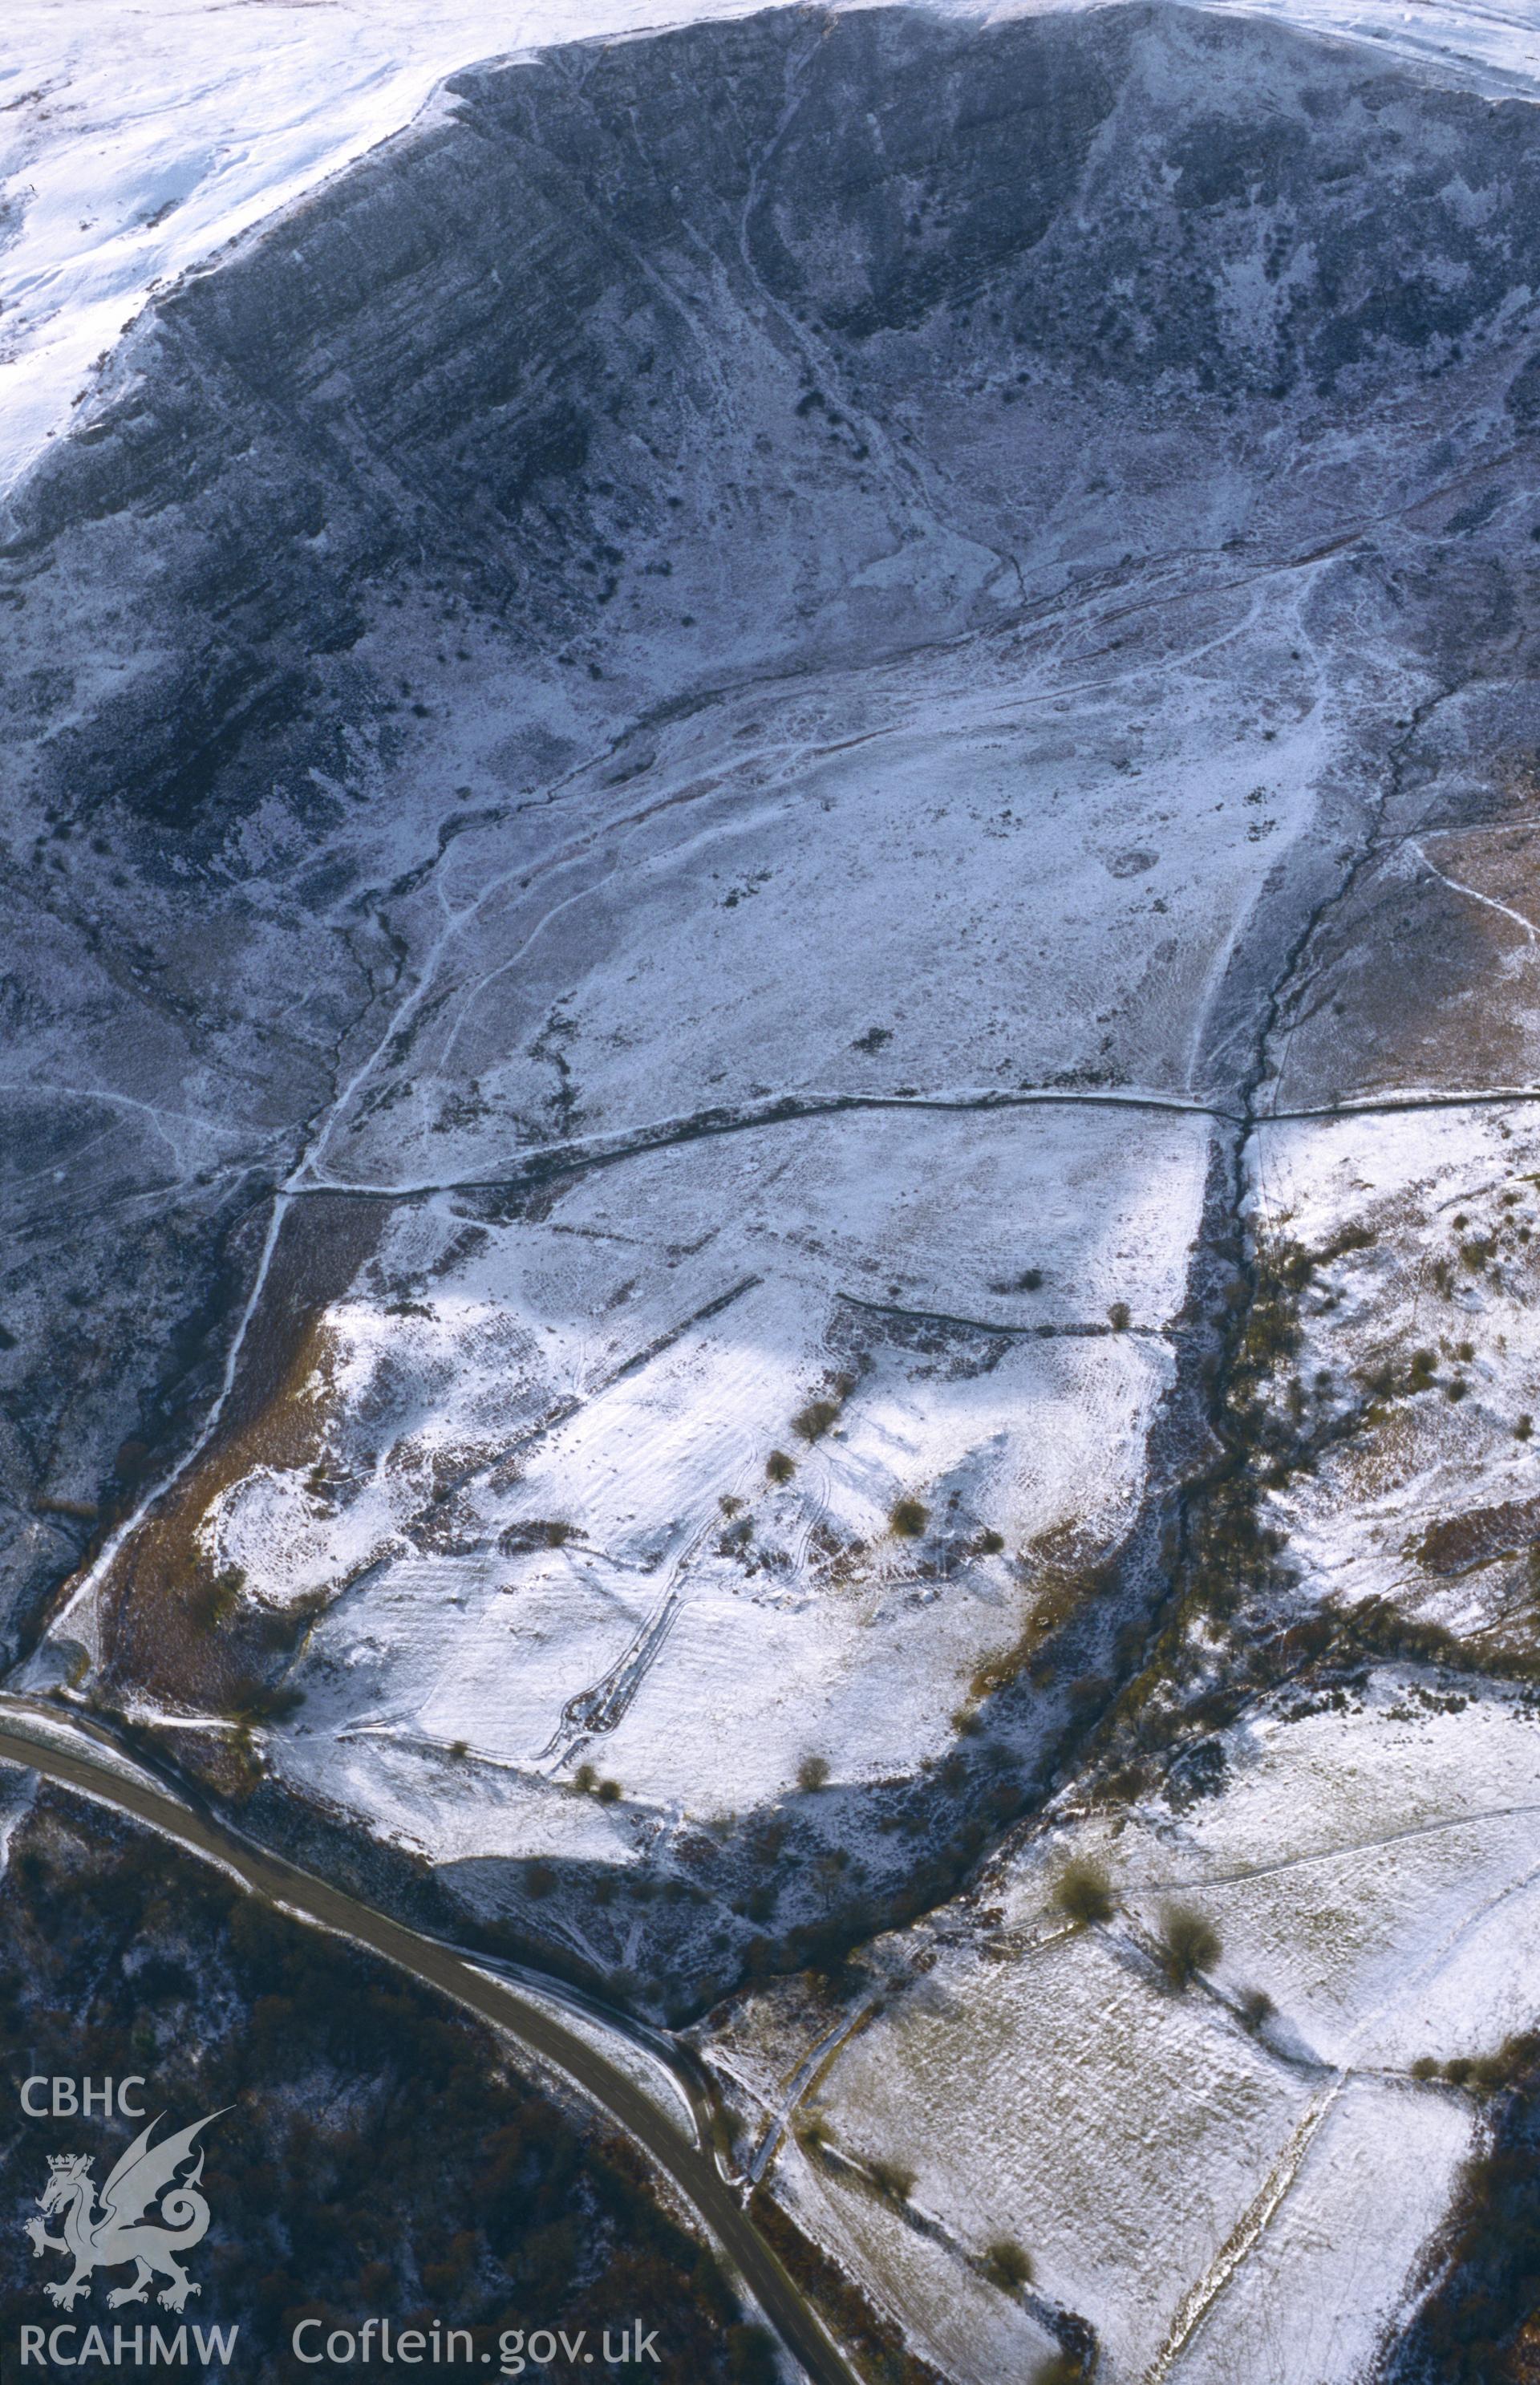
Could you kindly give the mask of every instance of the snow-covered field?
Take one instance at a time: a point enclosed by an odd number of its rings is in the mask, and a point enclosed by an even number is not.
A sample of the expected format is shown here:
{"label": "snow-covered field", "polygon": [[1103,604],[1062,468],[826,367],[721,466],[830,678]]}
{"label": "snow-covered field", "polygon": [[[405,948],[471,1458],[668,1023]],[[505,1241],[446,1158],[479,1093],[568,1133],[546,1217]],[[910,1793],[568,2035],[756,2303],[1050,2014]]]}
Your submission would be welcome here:
{"label": "snow-covered field", "polygon": [[[827,2202],[835,2237],[854,2238],[889,2304],[923,2335],[949,2298],[928,2273],[949,2254],[957,2296],[986,2291],[962,2265],[1005,2237],[1032,2255],[1037,2300],[1094,2323],[1109,2379],[1266,2378],[1274,2385],[1357,2378],[1398,2310],[1419,2289],[1417,2263],[1479,2130],[1479,2107],[1443,2079],[1413,2078],[1412,2063],[1488,2055],[1532,2019],[1540,1897],[1533,1824],[1540,1804],[1540,1711],[1500,1695],[1448,1710],[1403,1679],[1385,1679],[1347,1712],[1261,1713],[1224,1737],[1225,1779],[1211,1795],[1103,1820],[1066,1818],[983,1880],[972,1899],[878,1951],[884,1997],[803,2087],[799,2114],[820,2113],[836,2153],[858,2164],[896,2163],[915,2173],[906,2217],[841,2171],[789,2148],[793,2207]],[[826,2007],[799,2015],[780,1990],[744,2004],[702,2043],[759,2133],[829,2024]],[[1208,1981],[1175,1992],[1151,1959],[1164,1906],[1195,1904],[1217,1929],[1222,1951]],[[1052,1908],[1051,1884],[1072,1855],[1103,1865],[1118,1905],[1111,1922],[1076,1932]],[[955,2371],[984,2385],[999,2369],[986,2332]],[[1259,2029],[1242,2024],[1241,1999],[1261,1989],[1274,2009]]]}
{"label": "snow-covered field", "polygon": [[1373,1595],[1463,1635],[1506,1630],[1526,1643],[1534,1635],[1537,1587],[1528,1554],[1535,1533],[1536,1467],[1529,1431],[1540,1410],[1540,1263],[1537,1125],[1534,1105],[1496,1102],[1264,1127],[1254,1145],[1258,1223],[1314,1251],[1330,1247],[1348,1230],[1372,1238],[1323,1269],[1301,1304],[1302,1343],[1288,1370],[1306,1383],[1328,1378],[1327,1405],[1372,1402],[1363,1422],[1271,1499],[1309,1595],[1351,1603]]}
{"label": "snow-covered field", "polygon": [[[1138,1500],[1149,1418],[1172,1371],[1161,1335],[1180,1297],[1206,1162],[1205,1121],[1173,1114],[1033,1105],[995,1113],[893,1107],[726,1133],[565,1179],[538,1221],[467,1227],[466,1205],[444,1200],[401,1213],[354,1293],[328,1311],[325,1417],[316,1446],[289,1469],[247,1473],[214,1506],[205,1528],[214,1562],[240,1566],[261,1600],[334,1599],[293,1679],[310,1692],[279,1760],[383,1819],[404,1817],[438,1857],[489,1843],[533,1852],[616,1836],[602,1813],[548,1797],[511,1840],[508,1811],[484,1812],[489,1767],[503,1766],[530,1791],[592,1756],[642,1805],[707,1817],[768,1802],[789,1791],[804,1754],[824,1753],[838,1779],[880,1778],[945,1751],[975,1668],[1017,1637],[1031,1603],[1031,1550],[1068,1536],[1093,1549],[1118,1542]],[[902,1499],[921,1501],[934,1527],[907,1541],[888,1522]],[[830,1427],[810,1442],[793,1420],[818,1398],[830,1400]],[[471,1760],[446,1782],[444,1750],[467,1742]],[[765,1473],[777,1448],[796,1462],[784,1484]],[[1125,1332],[1107,1321],[1120,1297],[1131,1314]]]}

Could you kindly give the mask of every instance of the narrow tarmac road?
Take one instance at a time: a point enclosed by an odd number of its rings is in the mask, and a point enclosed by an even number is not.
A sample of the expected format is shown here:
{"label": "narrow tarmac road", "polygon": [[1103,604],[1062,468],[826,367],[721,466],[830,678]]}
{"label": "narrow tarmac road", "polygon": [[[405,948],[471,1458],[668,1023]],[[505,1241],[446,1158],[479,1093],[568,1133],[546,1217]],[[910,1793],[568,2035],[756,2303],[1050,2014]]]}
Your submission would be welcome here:
{"label": "narrow tarmac road", "polygon": [[[541,2005],[440,1942],[421,1935],[281,1858],[255,1849],[146,1775],[131,1776],[110,1758],[109,1746],[63,1711],[48,1715],[47,1736],[28,1731],[23,1712],[0,1708],[0,1759],[100,1802],[166,1834],[184,1848],[233,1874],[250,1892],[311,1923],[345,1935],[480,2016],[515,2042],[560,2068],[665,2171],[710,2230],[813,2385],[860,2385],[798,2287],[716,2166],[708,2143],[692,2144],[627,2073]],[[66,1730],[77,1744],[67,1750],[56,1743]]]}

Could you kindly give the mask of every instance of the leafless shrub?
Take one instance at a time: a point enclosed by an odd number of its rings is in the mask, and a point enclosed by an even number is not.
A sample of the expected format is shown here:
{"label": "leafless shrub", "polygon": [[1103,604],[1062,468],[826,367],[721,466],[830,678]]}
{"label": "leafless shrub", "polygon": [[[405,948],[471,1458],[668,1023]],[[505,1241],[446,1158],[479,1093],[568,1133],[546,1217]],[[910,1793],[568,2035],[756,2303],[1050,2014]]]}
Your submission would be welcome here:
{"label": "leafless shrub", "polygon": [[1104,1867],[1089,1857],[1073,1857],[1061,1868],[1052,1884],[1051,1896],[1055,1908],[1076,1929],[1110,1920],[1114,1907],[1111,1880]]}
{"label": "leafless shrub", "polygon": [[1221,1942],[1218,1932],[1205,1916],[1191,1906],[1173,1904],[1162,1909],[1160,1921],[1161,1962],[1172,1985],[1184,1989],[1201,1973],[1211,1969],[1221,1954]]}
{"label": "leafless shrub", "polygon": [[987,2248],[985,2257],[985,2268],[990,2281],[1005,2291],[1014,2292],[1032,2281],[1034,2271],[1032,2260],[1024,2248],[1012,2239],[1000,2238],[995,2241]]}

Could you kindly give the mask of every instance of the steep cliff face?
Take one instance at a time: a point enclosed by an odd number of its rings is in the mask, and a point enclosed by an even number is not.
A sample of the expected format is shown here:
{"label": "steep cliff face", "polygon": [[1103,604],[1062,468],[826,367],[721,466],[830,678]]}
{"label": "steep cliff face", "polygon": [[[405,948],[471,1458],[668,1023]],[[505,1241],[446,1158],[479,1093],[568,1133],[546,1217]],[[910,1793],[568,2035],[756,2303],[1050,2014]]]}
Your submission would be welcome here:
{"label": "steep cliff face", "polygon": [[[565,650],[620,683],[602,710],[751,667],[960,631],[1084,570],[1239,535],[1330,533],[1408,493],[1507,387],[1509,420],[1533,415],[1537,160],[1528,108],[1426,89],[1284,31],[1134,7],[973,30],[896,8],[813,19],[788,11],[453,78],[434,121],[380,150],[238,256],[174,292],[130,345],[129,387],[83,426],[16,502],[6,574],[28,600],[12,652],[76,674],[75,704],[33,678],[43,789],[83,815],[112,800],[199,839],[275,776],[337,765],[343,726],[390,696],[391,660],[448,575],[508,671]],[[49,593],[67,581],[73,631],[61,653]],[[1435,389],[1439,423],[1408,408]]]}

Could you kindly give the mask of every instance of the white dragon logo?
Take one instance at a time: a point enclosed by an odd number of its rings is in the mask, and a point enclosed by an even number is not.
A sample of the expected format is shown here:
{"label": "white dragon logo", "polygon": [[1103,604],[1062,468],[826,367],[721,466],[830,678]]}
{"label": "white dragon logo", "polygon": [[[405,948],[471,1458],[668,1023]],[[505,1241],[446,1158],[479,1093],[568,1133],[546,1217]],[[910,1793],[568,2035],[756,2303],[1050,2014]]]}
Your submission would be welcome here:
{"label": "white dragon logo", "polygon": [[[201,2242],[210,2225],[210,2206],[197,2189],[203,2174],[203,2151],[188,2177],[173,2188],[176,2171],[192,2154],[194,2137],[220,2113],[214,2113],[154,2145],[150,2142],[160,2116],[151,2121],[118,2161],[102,2190],[99,2212],[89,2155],[68,2154],[50,2157],[50,2176],[38,2205],[44,2215],[63,2210],[63,2235],[48,2236],[43,2217],[25,2222],[34,2258],[50,2250],[68,2254],[75,2264],[68,2279],[44,2285],[49,2298],[67,2310],[89,2289],[93,2270],[136,2264],[135,2279],[107,2295],[108,2307],[144,2301],[154,2274],[169,2280],[157,2298],[160,2305],[178,2312],[200,2288],[190,2279],[175,2255]],[[158,2225],[144,2219],[159,2197]]]}

